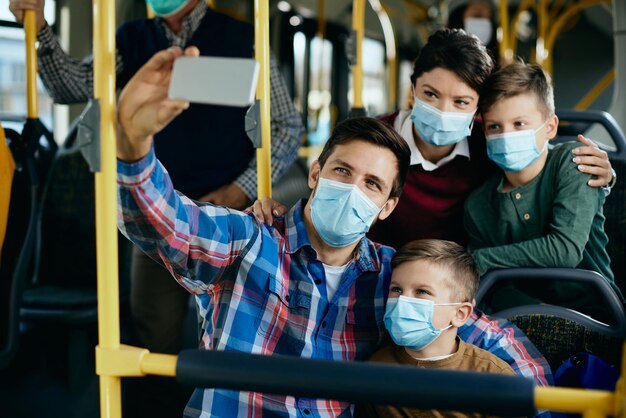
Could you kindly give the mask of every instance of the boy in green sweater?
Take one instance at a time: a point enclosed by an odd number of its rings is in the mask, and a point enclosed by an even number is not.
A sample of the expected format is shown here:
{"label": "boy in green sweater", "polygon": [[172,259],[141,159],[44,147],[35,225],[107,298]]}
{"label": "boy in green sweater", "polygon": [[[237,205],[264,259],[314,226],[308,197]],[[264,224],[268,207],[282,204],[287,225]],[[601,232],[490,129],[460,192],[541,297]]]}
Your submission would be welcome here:
{"label": "boy in green sweater", "polygon": [[[469,244],[478,265],[481,275],[493,268],[532,267],[563,267],[587,269],[600,273],[614,288],[621,295],[615,285],[609,257],[605,249],[608,239],[603,227],[605,219],[602,212],[604,191],[586,186],[592,176],[581,172],[572,164],[574,143],[559,144],[548,153],[548,141],[556,136],[558,124],[550,78],[540,66],[514,63],[493,74],[484,87],[479,105],[482,114],[489,158],[502,169],[503,173],[489,180],[469,197],[465,205],[465,225],[469,238]],[[592,315],[601,313],[596,296],[588,287],[573,282],[552,282],[541,286],[513,285],[504,288],[492,298],[491,306],[496,310],[515,305],[545,302],[573,308]]]}

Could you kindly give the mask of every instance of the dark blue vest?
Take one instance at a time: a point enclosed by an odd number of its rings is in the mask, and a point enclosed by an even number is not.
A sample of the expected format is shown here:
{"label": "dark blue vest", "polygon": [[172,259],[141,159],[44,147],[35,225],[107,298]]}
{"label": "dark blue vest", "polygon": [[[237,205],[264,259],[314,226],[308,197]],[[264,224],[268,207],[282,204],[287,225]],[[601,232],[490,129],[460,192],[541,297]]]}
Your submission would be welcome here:
{"label": "dark blue vest", "polygon": [[[255,151],[244,130],[244,119],[246,108],[193,104],[154,137],[156,155],[169,172],[175,188],[191,198],[197,198],[223,185],[231,182],[246,169]],[[199,27],[188,42],[188,46],[197,46],[202,56],[241,57],[252,57],[254,53],[254,33],[251,25],[237,21],[227,16],[208,10]],[[153,20],[138,20],[126,23],[117,30],[117,47],[123,61],[124,71],[117,81],[118,88],[122,88],[143,64],[155,53],[170,46],[162,30]]]}

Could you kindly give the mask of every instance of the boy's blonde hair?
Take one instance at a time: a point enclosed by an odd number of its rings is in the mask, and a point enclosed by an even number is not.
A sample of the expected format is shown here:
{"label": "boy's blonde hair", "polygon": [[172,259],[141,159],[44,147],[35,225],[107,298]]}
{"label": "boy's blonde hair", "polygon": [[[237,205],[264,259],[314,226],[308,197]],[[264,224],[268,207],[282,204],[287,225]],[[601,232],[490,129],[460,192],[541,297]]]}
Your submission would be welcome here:
{"label": "boy's blonde hair", "polygon": [[479,107],[480,111],[484,114],[497,102],[503,99],[509,98],[529,93],[534,95],[542,115],[546,118],[555,113],[554,96],[553,89],[550,76],[538,65],[525,64],[521,62],[515,62],[495,72],[486,82],[480,92]]}
{"label": "boy's blonde hair", "polygon": [[479,279],[479,275],[477,267],[472,255],[467,252],[462,246],[454,242],[444,240],[428,239],[423,239],[410,242],[401,247],[394,255],[391,262],[392,267],[395,268],[403,263],[415,261],[425,261],[441,267],[447,270],[450,274],[445,284],[451,291],[452,302],[472,302],[478,287]]}

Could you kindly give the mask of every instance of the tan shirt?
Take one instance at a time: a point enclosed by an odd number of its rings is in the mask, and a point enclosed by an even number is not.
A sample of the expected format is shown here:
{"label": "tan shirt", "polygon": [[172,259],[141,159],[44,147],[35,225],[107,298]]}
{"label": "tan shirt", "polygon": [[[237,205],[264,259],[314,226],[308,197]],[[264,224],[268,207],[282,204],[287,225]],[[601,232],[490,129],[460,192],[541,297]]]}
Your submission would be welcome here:
{"label": "tan shirt", "polygon": [[[473,345],[465,343],[457,337],[459,344],[458,351],[451,356],[440,360],[416,360],[408,354],[405,349],[394,344],[387,345],[373,354],[369,361],[394,364],[407,365],[418,367],[447,369],[515,375],[511,367],[504,361],[490,353]],[[386,405],[357,405],[355,417],[362,417],[415,418],[427,417],[450,418],[483,417],[483,414],[431,410],[427,411]]]}

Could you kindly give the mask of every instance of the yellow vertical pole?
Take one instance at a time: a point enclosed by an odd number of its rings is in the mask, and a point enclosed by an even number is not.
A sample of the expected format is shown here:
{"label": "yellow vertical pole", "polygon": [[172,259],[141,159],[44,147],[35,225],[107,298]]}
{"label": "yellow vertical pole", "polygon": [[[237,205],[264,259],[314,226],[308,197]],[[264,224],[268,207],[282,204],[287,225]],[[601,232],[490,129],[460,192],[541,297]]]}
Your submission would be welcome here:
{"label": "yellow vertical pole", "polygon": [[[100,101],[101,170],[95,174],[97,266],[98,286],[99,347],[103,349],[118,349],[120,344],[117,234],[116,218],[117,208],[116,173],[116,83],[115,60],[115,0],[93,0],[94,44],[94,97]],[[107,375],[100,375],[101,418],[121,418],[121,384],[119,376]]]}
{"label": "yellow vertical pole", "polygon": [[499,14],[500,26],[498,31],[500,43],[499,44],[499,50],[500,56],[507,62],[513,60],[513,51],[511,47],[511,42],[509,28],[508,0],[500,0],[499,5]]}
{"label": "yellow vertical pole", "polygon": [[364,33],[365,0],[353,0],[353,4],[352,25],[353,29],[356,33],[356,62],[352,67],[354,99],[353,100],[353,109],[360,109],[364,108],[362,99],[363,85],[362,48]]}
{"label": "yellow vertical pole", "polygon": [[317,4],[318,20],[318,28],[317,33],[319,37],[323,40],[325,38],[326,32],[325,8],[325,0],[318,0]]}
{"label": "yellow vertical pole", "polygon": [[33,119],[38,117],[37,73],[37,59],[35,43],[36,41],[36,16],[34,10],[26,10],[24,16],[24,23],[26,50],[27,89],[27,117]]}
{"label": "yellow vertical pole", "polygon": [[537,64],[542,65],[548,56],[551,52],[551,51],[546,50],[546,31],[548,24],[547,20],[549,15],[548,10],[548,5],[546,0],[540,0],[539,3],[537,12],[538,14],[538,34],[536,42],[536,49],[535,60]]}
{"label": "yellow vertical pole", "polygon": [[270,119],[270,60],[269,37],[269,9],[268,0],[255,0],[254,4],[255,12],[255,54],[260,66],[256,97],[260,102],[260,125],[261,131],[262,147],[257,149],[257,179],[258,185],[257,198],[271,197],[271,142]]}

